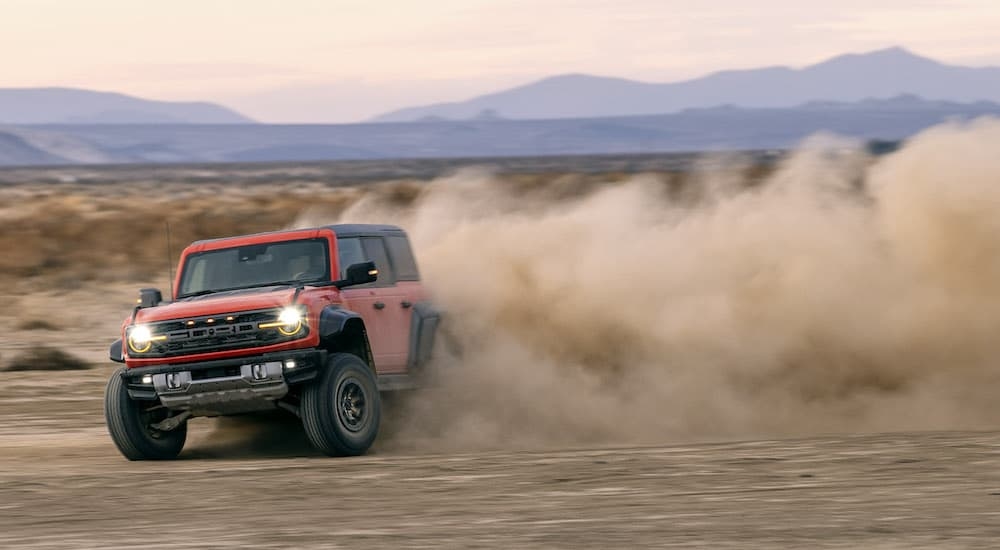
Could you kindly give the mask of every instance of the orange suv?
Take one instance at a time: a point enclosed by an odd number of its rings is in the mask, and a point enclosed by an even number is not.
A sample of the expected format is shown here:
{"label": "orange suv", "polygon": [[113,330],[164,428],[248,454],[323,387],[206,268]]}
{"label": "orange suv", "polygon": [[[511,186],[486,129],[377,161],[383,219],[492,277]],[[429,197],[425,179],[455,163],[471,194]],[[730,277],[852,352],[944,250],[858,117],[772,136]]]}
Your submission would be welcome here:
{"label": "orange suv", "polygon": [[110,346],[110,359],[125,364],[110,377],[105,394],[105,417],[112,440],[124,456],[130,460],[175,458],[185,443],[188,420],[195,417],[229,415],[282,408],[300,417],[308,437],[318,450],[330,455],[358,455],[364,453],[376,438],[381,417],[379,392],[413,387],[413,376],[429,358],[440,316],[428,300],[406,233],[396,226],[347,224],[192,242],[182,253],[171,300],[165,303],[157,289],[142,289],[137,307],[122,325],[121,338]]}

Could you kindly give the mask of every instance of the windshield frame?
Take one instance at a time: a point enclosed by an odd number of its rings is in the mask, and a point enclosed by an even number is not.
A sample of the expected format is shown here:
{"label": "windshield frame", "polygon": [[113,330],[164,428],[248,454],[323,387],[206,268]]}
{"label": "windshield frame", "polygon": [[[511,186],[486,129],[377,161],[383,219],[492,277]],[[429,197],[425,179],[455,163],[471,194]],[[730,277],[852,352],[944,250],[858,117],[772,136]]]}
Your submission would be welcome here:
{"label": "windshield frame", "polygon": [[[176,293],[175,300],[226,292],[258,288],[268,288],[278,286],[307,286],[311,284],[322,284],[330,281],[334,267],[332,261],[335,250],[331,250],[331,239],[322,235],[251,242],[233,242],[231,246],[214,247],[184,254],[181,267],[177,276]],[[195,260],[205,255],[221,253],[250,246],[260,246],[269,247],[303,242],[314,242],[323,245],[325,273],[321,278],[291,279],[268,281],[246,285],[242,285],[212,289],[201,289],[189,292],[182,292],[186,279]]]}

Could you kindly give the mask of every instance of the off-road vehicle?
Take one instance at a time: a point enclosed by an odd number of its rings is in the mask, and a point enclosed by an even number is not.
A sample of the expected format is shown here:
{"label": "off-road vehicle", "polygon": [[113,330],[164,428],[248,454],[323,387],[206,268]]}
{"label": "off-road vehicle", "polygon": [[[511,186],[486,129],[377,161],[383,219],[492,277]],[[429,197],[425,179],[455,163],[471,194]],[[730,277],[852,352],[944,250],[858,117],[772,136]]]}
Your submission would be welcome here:
{"label": "off-road vehicle", "polygon": [[439,319],[423,288],[408,238],[402,229],[387,225],[334,225],[194,242],[182,251],[169,303],[157,289],[141,289],[137,306],[122,325],[121,339],[111,344],[110,359],[125,364],[110,377],[105,394],[105,420],[116,447],[130,460],[175,458],[185,443],[189,418],[230,415],[282,408],[299,416],[311,443],[328,455],[356,455],[364,453],[376,439],[381,417],[380,391],[411,387],[414,374],[429,357]]}

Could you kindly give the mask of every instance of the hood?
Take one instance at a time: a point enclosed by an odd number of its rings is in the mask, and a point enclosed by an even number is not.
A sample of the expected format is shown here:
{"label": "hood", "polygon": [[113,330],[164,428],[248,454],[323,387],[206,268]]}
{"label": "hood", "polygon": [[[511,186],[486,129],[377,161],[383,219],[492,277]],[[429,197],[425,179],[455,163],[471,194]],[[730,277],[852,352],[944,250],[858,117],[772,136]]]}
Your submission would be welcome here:
{"label": "hood", "polygon": [[143,323],[215,315],[254,310],[282,307],[290,304],[295,293],[295,288],[281,286],[238,290],[184,299],[155,307],[138,310],[135,315],[135,323]]}

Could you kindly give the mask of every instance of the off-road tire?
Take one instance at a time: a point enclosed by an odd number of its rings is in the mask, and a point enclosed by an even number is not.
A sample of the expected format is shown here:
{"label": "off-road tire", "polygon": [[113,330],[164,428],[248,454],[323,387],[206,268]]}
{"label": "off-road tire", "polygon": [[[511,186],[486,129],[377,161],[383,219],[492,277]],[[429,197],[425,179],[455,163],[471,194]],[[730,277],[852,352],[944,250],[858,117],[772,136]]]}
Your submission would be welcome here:
{"label": "off-road tire", "polygon": [[311,443],[323,453],[332,456],[357,456],[365,453],[373,443],[377,435],[381,418],[381,404],[375,376],[364,361],[354,354],[336,353],[329,357],[326,367],[316,381],[303,389],[300,412],[304,429]]}
{"label": "off-road tire", "polygon": [[[129,397],[122,374],[125,369],[119,369],[109,379],[105,394],[105,416],[108,430],[114,443],[121,453],[129,460],[166,460],[176,458],[183,448],[187,433],[187,422],[170,431],[160,431],[152,429],[148,424],[164,419],[157,417],[151,418],[149,414],[144,412],[147,403],[134,400]],[[167,411],[163,410],[160,414],[165,417]]]}

